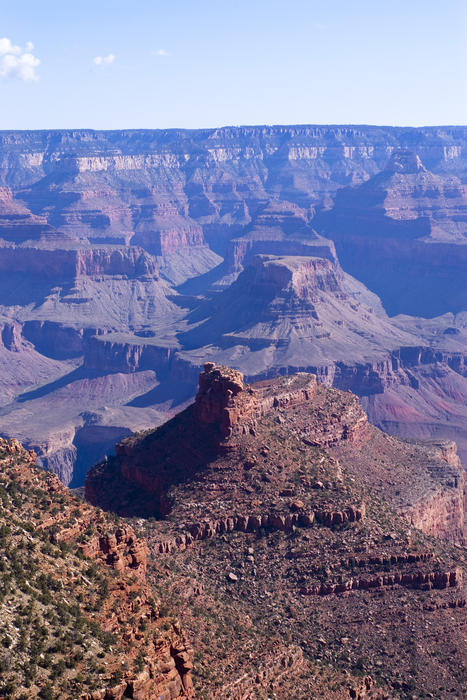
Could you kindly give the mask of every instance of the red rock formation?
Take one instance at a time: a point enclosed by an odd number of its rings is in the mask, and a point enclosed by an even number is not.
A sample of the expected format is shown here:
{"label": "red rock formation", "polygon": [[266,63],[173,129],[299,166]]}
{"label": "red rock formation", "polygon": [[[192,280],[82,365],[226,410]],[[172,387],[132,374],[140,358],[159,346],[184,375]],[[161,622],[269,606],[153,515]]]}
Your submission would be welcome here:
{"label": "red rock formation", "polygon": [[[78,502],[53,474],[40,471],[35,466],[36,455],[23,449],[16,440],[7,441],[0,438],[0,469],[3,483],[13,484],[26,496],[30,491],[40,495],[47,508],[38,510],[31,522],[31,532],[42,533],[41,541],[49,539],[55,543],[67,543],[70,552],[80,552],[80,558],[98,562],[104,569],[114,569],[115,575],[106,580],[107,590],[98,612],[90,618],[104,630],[124,640],[125,661],[132,661],[140,648],[144,652],[142,668],[136,675],[133,670],[123,671],[121,681],[93,691],[80,694],[80,700],[107,700],[111,698],[133,697],[142,700],[158,700],[162,698],[182,700],[193,697],[192,671],[193,665],[193,651],[177,621],[161,618],[159,611],[160,604],[147,581],[146,572],[148,548],[144,540],[137,538],[132,528],[122,523],[115,528],[105,516],[87,504]],[[76,603],[84,606],[82,592]],[[83,573],[85,585],[91,586]],[[74,587],[79,586],[79,580],[74,579]],[[53,577],[57,578],[58,565]],[[40,560],[37,567],[40,573],[41,564]],[[85,610],[94,610],[91,605]],[[4,477],[8,472],[8,482]]]}
{"label": "red rock formation", "polygon": [[[354,667],[363,647],[368,648],[371,661],[358,663],[361,668],[380,666],[378,637],[392,625],[391,650],[404,665],[403,680],[408,677],[405,647],[398,642],[417,629],[425,635],[424,605],[439,611],[437,600],[457,617],[464,607],[463,553],[412,529],[397,513],[396,491],[404,502],[439,484],[459,467],[451,445],[424,447],[398,441],[369,426],[355,396],[319,385],[314,376],[299,374],[246,386],[240,373],[208,362],[200,377],[200,387],[196,403],[159,429],[121,442],[116,459],[96,467],[88,475],[85,491],[105,507],[139,515],[163,493],[169,504],[161,524],[148,525],[149,559],[163,565],[174,595],[182,597],[191,630],[210,666],[219,668],[211,649],[225,623],[225,630],[251,629],[239,651],[231,634],[222,652],[228,660],[225,683],[214,691],[210,678],[197,677],[207,696],[233,698],[253,691],[252,678],[257,679],[257,692],[270,692],[277,680],[283,697],[288,697],[281,671],[265,674],[257,651],[278,627],[282,639],[306,639],[307,654],[325,666],[330,658],[338,658],[340,667]],[[290,673],[297,689],[305,677],[308,690],[312,672],[291,659]],[[365,697],[363,689],[352,685],[349,678],[334,697]],[[413,610],[419,613],[409,623],[392,621]],[[445,522],[445,532],[451,532],[452,521]],[[253,635],[261,627],[257,646]],[[317,639],[325,626],[328,636]],[[431,689],[437,681],[431,671]],[[196,613],[188,608],[195,599]]]}
{"label": "red rock formation", "polygon": [[287,513],[274,512],[259,514],[225,516],[219,519],[185,524],[186,531],[172,538],[152,543],[152,551],[158,553],[168,553],[177,550],[183,550],[195,541],[207,539],[233,531],[246,532],[258,532],[261,528],[286,532],[292,532],[297,527],[310,527],[316,522],[328,527],[338,526],[346,523],[361,522],[365,517],[366,510],[364,502],[357,507],[349,506],[341,511],[302,511],[302,505],[296,508],[301,512]]}
{"label": "red rock formation", "polygon": [[[105,564],[118,571],[130,570],[138,575],[141,579],[145,580],[147,561],[147,546],[145,542],[137,539],[131,527],[118,528],[115,533],[95,536],[80,546],[83,556],[90,558],[100,558]],[[57,535],[58,540],[67,540],[70,536],[69,530],[61,535]]]}
{"label": "red rock formation", "polygon": [[248,387],[244,386],[242,373],[225,367],[218,367],[213,363],[206,363],[199,379],[199,387],[194,406],[194,417],[199,423],[201,428],[211,427],[219,431],[222,438],[228,438],[236,431],[254,430],[254,424],[258,409],[258,402],[255,392]]}
{"label": "red rock formation", "polygon": [[[240,450],[242,436],[255,438],[257,422],[264,416],[276,416],[280,424],[292,420],[290,430],[305,446],[356,451],[357,458],[374,434],[356,397],[351,394],[323,388],[312,375],[299,374],[292,377],[260,382],[251,387],[244,384],[241,373],[208,362],[200,376],[199,390],[194,404],[160,432],[146,438],[147,446],[142,449],[140,444],[131,439],[117,445],[117,465],[125,484],[142,490],[131,499],[141,507],[158,508],[166,515],[172,508],[165,494],[171,485],[193,477],[221,454]],[[463,476],[454,447],[446,443],[430,446],[430,471],[426,473],[427,483],[413,496],[408,493],[398,509],[412,524],[427,533],[457,542],[463,539]],[[290,507],[293,513],[283,514],[277,509],[250,513],[238,511],[219,518],[213,517],[202,522],[187,522],[188,540],[185,532],[160,543],[159,552],[183,547],[195,540],[234,530],[253,531],[265,527],[287,531],[296,526],[308,526],[314,521],[332,527],[358,521],[365,516],[365,505],[360,508],[348,502],[340,508],[325,504],[313,508],[297,499]],[[114,506],[123,498],[111,489],[107,495],[107,470],[113,468],[113,462],[95,468],[86,481],[86,496],[94,503],[105,503],[108,496],[115,499]],[[155,449],[158,457],[155,462],[152,456]],[[250,465],[257,467],[255,456]],[[267,445],[262,452],[267,455]]]}
{"label": "red rock formation", "polygon": [[455,543],[464,542],[464,515],[465,509],[463,487],[464,477],[463,470],[459,469],[460,489],[458,484],[453,484],[454,488],[440,489],[436,492],[428,493],[418,501],[403,511],[404,515],[413,526],[430,535],[451,541]]}

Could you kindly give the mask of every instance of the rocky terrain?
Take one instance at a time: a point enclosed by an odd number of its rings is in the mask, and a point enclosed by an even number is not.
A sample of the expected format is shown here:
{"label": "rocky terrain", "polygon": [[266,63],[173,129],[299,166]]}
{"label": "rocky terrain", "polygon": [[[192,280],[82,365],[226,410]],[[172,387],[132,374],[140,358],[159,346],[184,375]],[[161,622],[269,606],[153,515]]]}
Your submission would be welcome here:
{"label": "rocky terrain", "polygon": [[80,486],[90,465],[112,451],[114,443],[134,431],[165,422],[194,397],[200,367],[206,359],[235,366],[252,381],[303,370],[314,372],[326,384],[356,392],[374,424],[401,437],[457,440],[462,461],[467,464],[466,335],[465,183],[467,176],[467,130],[463,127],[398,128],[363,126],[267,126],[196,130],[70,131],[0,132],[0,433],[20,440],[38,454],[39,464],[57,473],[65,484]]}
{"label": "rocky terrain", "polygon": [[238,371],[206,362],[195,401],[163,426],[126,438],[117,445],[117,453],[94,467],[87,475],[84,494],[91,503],[133,519],[138,535],[149,543],[148,577],[164,600],[175,606],[195,650],[194,687],[197,697],[230,699],[277,698],[459,698],[464,697],[466,612],[464,516],[465,478],[454,443],[447,441],[424,443],[392,437],[371,426],[355,395],[325,386],[308,372],[246,384]]}
{"label": "rocky terrain", "polygon": [[467,221],[466,190],[463,178],[445,174],[435,174],[426,169],[416,151],[394,151],[385,169],[357,187],[345,187],[337,193],[334,208],[321,215],[315,223],[323,232],[328,232],[336,243],[341,263],[350,274],[354,274],[384,300],[386,310],[391,314],[402,313],[424,316],[435,316],[449,311],[456,312],[465,311],[467,303],[467,286],[464,281],[467,262],[465,242]]}
{"label": "rocky terrain", "polygon": [[84,503],[61,484],[56,476],[35,467],[35,454],[24,450],[17,441],[0,440],[0,609],[0,696],[6,700],[45,699],[116,700],[124,696],[149,700],[192,698],[192,651],[176,617],[176,608],[164,606],[147,579],[148,550],[145,541],[137,538],[131,526]]}

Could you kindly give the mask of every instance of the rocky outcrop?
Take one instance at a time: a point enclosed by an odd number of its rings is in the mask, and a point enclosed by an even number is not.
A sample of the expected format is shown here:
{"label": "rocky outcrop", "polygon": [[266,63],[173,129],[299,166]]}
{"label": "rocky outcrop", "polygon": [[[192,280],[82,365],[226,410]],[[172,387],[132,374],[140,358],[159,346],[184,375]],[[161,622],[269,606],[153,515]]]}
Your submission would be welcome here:
{"label": "rocky outcrop", "polygon": [[[35,453],[24,450],[17,441],[0,439],[0,468],[2,476],[2,533],[9,531],[5,506],[11,506],[7,488],[22,497],[15,497],[14,509],[26,526],[27,538],[32,550],[41,548],[41,555],[35,563],[34,576],[28,574],[31,584],[21,599],[26,602],[36,575],[39,581],[49,581],[54,591],[53,605],[64,611],[73,611],[81,634],[74,638],[75,650],[80,647],[87,621],[93,634],[93,649],[100,648],[100,641],[105,638],[112,641],[98,652],[103,665],[96,681],[77,672],[87,648],[75,656],[71,674],[73,696],[85,700],[102,700],[127,697],[155,700],[162,697],[180,700],[193,697],[192,671],[193,665],[193,651],[177,621],[160,614],[161,605],[146,579],[147,545],[127,524],[112,522],[87,504],[83,503],[64,487],[55,475],[38,470],[35,466]],[[19,676],[10,696],[16,698],[23,685]],[[51,680],[57,693],[64,688],[55,675]],[[35,679],[39,688],[46,680]],[[47,605],[48,597],[44,597],[42,606]],[[20,655],[21,649],[16,648],[13,653]],[[72,573],[69,581],[68,566]]]}
{"label": "rocky outcrop", "polygon": [[84,366],[89,369],[99,370],[105,372],[134,372],[149,369],[157,370],[157,374],[167,372],[171,358],[176,349],[169,346],[158,346],[157,341],[150,336],[147,338],[135,336],[126,337],[114,334],[107,334],[98,336],[92,336],[86,342],[84,348]]}
{"label": "rocky outcrop", "polygon": [[357,578],[350,579],[344,582],[334,583],[324,583],[319,586],[302,588],[300,592],[304,595],[327,595],[343,593],[355,590],[366,590],[397,585],[422,590],[457,588],[462,585],[462,573],[459,568],[452,571],[439,571],[404,573],[400,572],[386,573],[373,577]]}
{"label": "rocky outcrop", "polygon": [[266,413],[272,409],[278,410],[289,409],[302,404],[308,401],[312,401],[317,391],[317,381],[315,375],[301,373],[285,379],[280,382],[273,382],[266,380],[255,382],[255,390],[259,396],[261,412]]}
{"label": "rocky outcrop", "polygon": [[[90,558],[100,558],[108,565],[117,571],[122,571],[127,569],[144,579],[146,574],[147,558],[147,546],[145,542],[137,539],[132,528],[127,527],[118,529],[113,533],[95,537],[80,546],[83,556]],[[59,540],[63,538],[58,535]]]}
{"label": "rocky outcrop", "polygon": [[[384,435],[369,425],[355,395],[320,385],[315,377],[304,373],[246,385],[240,372],[206,362],[195,403],[159,429],[129,438],[118,445],[116,458],[96,466],[86,477],[85,495],[107,509],[136,516],[151,515],[162,520],[144,525],[148,539],[148,560],[162,570],[162,580],[170,581],[172,594],[181,598],[191,632],[209,668],[219,668],[214,644],[223,654],[222,685],[214,688],[210,677],[202,672],[196,679],[207,696],[232,698],[277,687],[278,697],[289,697],[301,686],[310,694],[310,679],[318,676],[291,658],[288,679],[279,672],[264,674],[261,651],[277,637],[288,644],[295,638],[306,641],[307,656],[326,667],[331,659],[339,660],[338,668],[360,668],[380,668],[380,635],[386,635],[398,660],[390,670],[400,688],[414,669],[406,669],[406,647],[398,639],[413,639],[414,629],[430,630],[432,610],[458,617],[465,605],[463,550],[433,539],[401,517],[400,503],[412,502],[430,490],[433,499],[459,465],[452,445],[414,446]],[[329,698],[359,697],[349,677]],[[446,517],[440,537],[454,535],[453,520]],[[387,634],[389,620],[393,636]]]}
{"label": "rocky outcrop", "polygon": [[[345,442],[361,446],[368,438],[368,422],[355,396],[344,394],[338,408],[324,420],[319,400],[315,401],[317,389],[316,377],[302,373],[293,377],[261,382],[252,387],[244,383],[242,374],[238,371],[206,362],[200,375],[198,392],[194,403],[157,433],[149,433],[145,439],[148,445],[142,452],[139,440],[132,437],[116,445],[117,459],[100,464],[88,475],[85,486],[87,499],[94,504],[101,503],[109,471],[116,467],[127,486],[139,489],[139,496],[132,496],[133,506],[167,514],[171,511],[170,499],[166,494],[171,484],[178,483],[203,471],[207,464],[221,454],[237,454],[243,437],[255,439],[257,422],[266,414],[277,414],[279,420],[284,420],[280,414],[304,406],[305,421],[298,420],[296,427],[302,443],[309,446],[329,446]],[[363,510],[348,508],[336,509],[322,507],[314,512],[284,516],[261,514],[257,520],[241,516],[230,523],[229,519],[207,527],[207,531],[218,532],[219,528],[260,528],[267,523],[279,529],[289,529],[296,524],[309,525],[314,520],[330,526],[360,520]],[[116,501],[129,503],[127,497],[110,489],[108,496]],[[153,461],[154,440],[157,445],[158,461]]]}
{"label": "rocky outcrop", "polygon": [[462,490],[457,487],[449,491],[433,494],[406,509],[404,513],[411,524],[415,527],[430,535],[451,541],[456,543],[464,541],[464,516],[465,508]]}
{"label": "rocky outcrop", "polygon": [[5,349],[11,352],[19,352],[24,349],[25,344],[23,339],[21,326],[13,320],[4,320],[0,322],[0,343]]}
{"label": "rocky outcrop", "polygon": [[[129,507],[118,503],[130,503],[126,495],[105,491],[115,467],[129,489],[139,489],[130,499],[141,507],[158,508],[161,513],[169,514],[173,506],[171,498],[167,495],[171,485],[194,478],[221,455],[238,455],[244,438],[254,440],[263,417],[281,425],[288,425],[293,415],[289,430],[306,448],[353,450],[357,453],[371,443],[373,431],[355,395],[320,387],[312,375],[303,374],[257,383],[251,387],[244,384],[241,372],[207,362],[200,376],[199,390],[194,404],[161,431],[148,435],[143,441],[128,439],[117,445],[117,459],[96,467],[86,480],[86,496],[92,502],[123,509]],[[455,447],[442,441],[426,450],[428,468],[424,468],[427,480],[413,496],[408,494],[398,507],[411,524],[429,534],[456,542],[463,541],[463,476]],[[330,527],[337,527],[364,519],[366,509],[347,502],[339,508],[322,500],[319,507],[312,507],[297,496],[286,514],[275,508],[250,513],[239,511],[218,517],[213,511],[210,518],[200,521],[192,520],[176,535],[157,544],[156,551],[166,552],[185,547],[195,541],[232,531],[251,532],[266,528],[289,531],[297,527],[308,527],[315,522]],[[246,470],[257,469],[261,466],[256,455],[244,462]],[[258,447],[260,455],[268,457],[268,446]],[[296,495],[294,490],[283,489],[280,494]],[[335,478],[342,480],[342,473],[338,467]],[[158,456],[155,463],[152,456],[155,450]],[[316,488],[325,488],[318,480]]]}
{"label": "rocky outcrop", "polygon": [[[367,417],[356,396],[351,393],[324,389],[318,385],[314,376],[309,380],[310,375],[302,373],[290,378],[284,378],[280,380],[259,382],[256,386],[267,395],[278,391],[277,401],[273,401],[272,410],[278,412],[280,420],[286,421],[286,410],[302,403],[304,410],[296,418],[292,429],[300,438],[305,445],[327,448],[344,445],[360,448],[369,440],[371,432]],[[287,392],[288,387],[292,395],[283,405],[281,401],[282,391]],[[312,392],[309,387],[302,389],[300,385],[311,383]],[[307,404],[302,400],[305,393]],[[268,396],[265,402],[271,401]]]}
{"label": "rocky outcrop", "polygon": [[207,539],[233,531],[244,532],[257,532],[262,529],[275,530],[285,532],[293,532],[298,527],[309,527],[316,523],[329,527],[339,526],[348,523],[364,521],[366,510],[364,502],[358,506],[349,506],[341,511],[325,510],[320,510],[308,512],[303,511],[304,505],[299,503],[296,509],[301,512],[285,513],[274,512],[262,514],[240,515],[225,516],[220,519],[185,524],[186,532],[169,539],[152,543],[153,552],[168,553],[177,550],[183,550],[195,541]]}
{"label": "rocky outcrop", "polygon": [[258,412],[258,402],[254,390],[244,386],[242,373],[225,367],[218,367],[213,363],[206,363],[199,379],[199,389],[195,399],[194,410],[194,417],[199,423],[201,428],[210,428],[214,431],[218,431],[223,439],[228,438],[236,431],[254,431],[255,418]]}
{"label": "rocky outcrop", "polygon": [[432,450],[438,454],[441,458],[440,462],[431,468],[438,482],[438,488],[429,490],[402,512],[413,526],[430,535],[451,541],[455,543],[464,543],[465,514],[467,502],[467,488],[465,472],[460,463],[455,443],[448,441],[440,441],[432,444]]}

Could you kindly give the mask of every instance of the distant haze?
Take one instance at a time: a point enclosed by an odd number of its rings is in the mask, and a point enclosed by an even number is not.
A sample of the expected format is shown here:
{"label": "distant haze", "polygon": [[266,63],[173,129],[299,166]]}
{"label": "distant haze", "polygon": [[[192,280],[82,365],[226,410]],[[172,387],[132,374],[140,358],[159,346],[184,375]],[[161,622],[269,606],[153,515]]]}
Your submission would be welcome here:
{"label": "distant haze", "polygon": [[140,0],[134,4],[119,0],[83,0],[78,4],[47,0],[22,0],[21,4],[3,3],[0,28],[0,129],[87,128],[114,129],[127,128],[212,127],[229,124],[362,123],[411,126],[467,123],[466,63],[467,9],[463,0],[398,0],[378,2],[367,0],[330,0],[326,3],[316,0],[238,0],[234,4],[223,0],[171,0]]}

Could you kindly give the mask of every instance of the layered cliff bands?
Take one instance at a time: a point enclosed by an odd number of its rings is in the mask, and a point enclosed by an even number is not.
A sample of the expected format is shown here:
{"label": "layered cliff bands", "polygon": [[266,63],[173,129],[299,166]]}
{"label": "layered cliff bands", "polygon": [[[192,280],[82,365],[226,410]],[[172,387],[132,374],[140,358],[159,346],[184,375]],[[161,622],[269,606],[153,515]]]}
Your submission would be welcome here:
{"label": "layered cliff bands", "polygon": [[[9,151],[19,164],[32,172],[53,167],[62,152],[72,158],[82,157],[81,167],[88,170],[94,161],[96,169],[105,169],[112,166],[123,168],[133,164],[141,169],[152,165],[177,163],[177,159],[157,162],[157,153],[173,153],[186,160],[193,146],[199,144],[206,154],[217,153],[216,161],[238,157],[243,153],[249,158],[263,149],[268,154],[275,153],[285,142],[294,159],[315,159],[327,152],[340,152],[347,159],[370,159],[379,157],[385,160],[394,147],[419,148],[421,157],[431,165],[437,162],[449,162],[464,158],[464,140],[467,136],[466,127],[426,127],[417,129],[393,127],[334,125],[329,126],[309,125],[228,127],[202,130],[135,130],[102,132],[90,130],[34,131],[4,131],[1,135],[2,148]],[[136,158],[137,154],[154,153],[145,162],[144,157]],[[127,160],[119,155],[128,155]]]}
{"label": "layered cliff bands", "polygon": [[[461,637],[466,603],[464,558],[462,544],[464,475],[453,444],[445,442],[427,445],[390,438],[371,426],[354,395],[322,386],[313,375],[305,373],[247,384],[238,371],[206,362],[194,403],[160,428],[132,436],[117,445],[117,455],[96,466],[87,474],[85,496],[105,509],[140,517],[156,516],[143,525],[149,548],[149,560],[167,572],[153,580],[168,587],[168,597],[179,602],[182,618],[192,636],[200,665],[194,672],[194,689],[209,697],[235,698],[274,691],[278,698],[309,697],[309,691],[322,698],[403,697],[417,689],[454,698],[462,685]],[[410,643],[415,637],[421,664],[408,665]],[[452,643],[452,658],[432,653],[442,643]],[[365,689],[357,690],[356,671],[366,674]],[[383,665],[380,634],[386,639]],[[335,674],[331,687],[325,674]],[[306,656],[295,651],[305,645]]]}
{"label": "layered cliff bands", "polygon": [[36,276],[43,278],[49,275],[56,281],[62,281],[75,280],[81,277],[90,277],[106,275],[110,276],[124,275],[130,278],[136,277],[141,278],[148,277],[157,279],[158,275],[155,260],[141,248],[82,248],[73,250],[47,249],[41,249],[30,247],[5,246],[0,248],[0,269],[3,273],[8,272],[23,273],[29,276]]}
{"label": "layered cliff bands", "polygon": [[[460,127],[409,129],[357,126],[265,126],[205,130],[6,132],[0,133],[0,312],[16,329],[16,348],[6,348],[0,376],[5,397],[0,418],[0,430],[40,450],[41,462],[77,484],[89,466],[109,451],[108,428],[116,435],[161,422],[194,395],[198,372],[205,360],[233,365],[252,380],[304,370],[314,372],[322,382],[359,393],[374,423],[403,436],[458,439],[463,456],[467,445],[465,355],[465,211],[466,131]],[[391,313],[402,312],[436,318],[431,325],[419,320],[387,318],[382,307]],[[67,393],[67,407],[58,415],[53,406]],[[96,398],[96,386],[103,394],[100,405]],[[97,423],[104,429],[99,443]],[[421,361],[407,357],[421,352]],[[121,386],[119,403],[114,389]]]}
{"label": "layered cliff bands", "polygon": [[[414,151],[395,151],[385,169],[357,187],[345,187],[337,193],[334,207],[320,216],[314,225],[335,241],[340,259],[346,270],[360,279],[384,299],[386,308],[391,314],[404,313],[427,316],[435,316],[447,310],[444,301],[447,295],[450,299],[449,310],[456,312],[466,309],[465,286],[462,282],[466,263],[466,233],[467,227],[466,190],[460,177],[433,174],[426,169]],[[404,275],[407,299],[403,300],[395,289],[394,280]],[[447,268],[450,280],[446,280]]]}
{"label": "layered cliff bands", "polygon": [[[354,453],[359,453],[380,440],[354,396],[319,386],[314,375],[299,374],[289,379],[269,380],[246,386],[239,372],[207,363],[200,376],[199,389],[194,404],[161,428],[142,437],[130,438],[117,445],[117,456],[93,469],[86,478],[86,497],[93,503],[122,512],[167,515],[176,507],[170,486],[199,478],[211,463],[224,457],[232,465],[245,450],[242,441],[257,443],[261,424],[272,414],[294,438],[310,448],[346,450],[348,445]],[[417,527],[430,534],[454,541],[463,541],[464,517],[464,475],[454,444],[440,443],[429,448],[417,447],[410,460],[414,463],[413,472],[395,501],[399,510]],[[230,514],[224,524],[209,525],[210,533],[239,529],[246,531],[266,526],[287,530],[296,525],[310,525],[315,521],[332,524],[363,519],[365,507],[350,502],[346,511],[342,501],[334,516],[331,504],[310,507],[296,488],[291,492],[296,498],[291,507],[297,513],[285,517],[269,513],[266,499],[255,523],[238,500],[235,515]],[[409,452],[405,445],[396,441],[392,445],[391,459]],[[203,528],[198,525],[187,527],[192,539],[202,538]],[[258,469],[257,456],[245,462],[248,471]],[[210,511],[209,496],[204,494],[206,513]],[[425,466],[415,463],[424,454]],[[237,477],[231,474],[229,478],[232,488]],[[261,449],[267,457],[271,448],[266,446]],[[110,487],[113,481],[119,484],[118,491]],[[181,512],[186,507],[180,503],[177,510]],[[342,478],[338,468],[335,478]]]}

